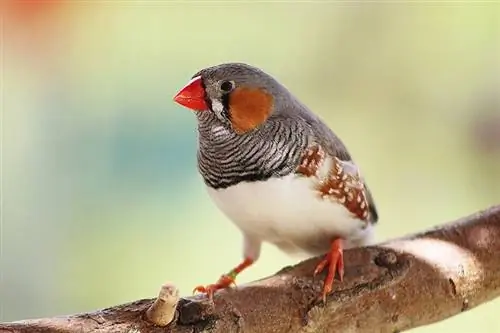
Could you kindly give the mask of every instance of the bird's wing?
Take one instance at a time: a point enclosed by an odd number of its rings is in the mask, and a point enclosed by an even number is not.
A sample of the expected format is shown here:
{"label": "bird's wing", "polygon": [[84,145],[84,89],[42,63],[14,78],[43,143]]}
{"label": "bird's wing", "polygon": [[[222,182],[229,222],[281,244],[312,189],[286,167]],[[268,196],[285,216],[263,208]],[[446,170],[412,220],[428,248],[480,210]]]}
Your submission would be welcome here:
{"label": "bird's wing", "polygon": [[[349,153],[345,145],[321,119],[312,113],[308,113],[304,119],[310,127],[316,144],[316,149],[314,146],[307,148],[315,150],[320,149],[324,150],[324,154],[332,157],[334,161],[338,161],[338,170],[335,172],[341,172],[347,179],[351,179],[355,183],[362,187],[362,190],[356,190],[352,193],[361,193],[366,201],[366,205],[367,215],[364,219],[374,224],[378,221],[378,211],[371,192],[367,186],[365,181],[360,175],[359,170]],[[361,215],[363,209],[361,203],[357,203],[359,204],[357,208]],[[330,171],[335,170],[335,162]],[[307,153],[303,156],[307,158]],[[355,207],[350,208],[355,209]]]}

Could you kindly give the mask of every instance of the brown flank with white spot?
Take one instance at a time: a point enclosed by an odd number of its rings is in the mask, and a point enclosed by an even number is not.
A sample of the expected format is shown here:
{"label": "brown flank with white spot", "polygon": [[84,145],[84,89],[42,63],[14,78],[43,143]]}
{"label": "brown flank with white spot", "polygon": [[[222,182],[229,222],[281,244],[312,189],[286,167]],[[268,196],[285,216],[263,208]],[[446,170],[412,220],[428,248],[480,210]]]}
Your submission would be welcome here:
{"label": "brown flank with white spot", "polygon": [[315,145],[310,147],[304,152],[300,163],[296,170],[297,173],[307,177],[315,177],[318,181],[315,188],[319,193],[322,198],[333,200],[345,206],[349,212],[358,218],[366,221],[369,215],[368,203],[366,197],[364,183],[360,178],[359,174],[354,175],[345,171],[343,165],[345,163],[336,157],[332,159],[333,164],[326,177],[321,177],[318,172],[325,161],[325,153],[319,145]]}

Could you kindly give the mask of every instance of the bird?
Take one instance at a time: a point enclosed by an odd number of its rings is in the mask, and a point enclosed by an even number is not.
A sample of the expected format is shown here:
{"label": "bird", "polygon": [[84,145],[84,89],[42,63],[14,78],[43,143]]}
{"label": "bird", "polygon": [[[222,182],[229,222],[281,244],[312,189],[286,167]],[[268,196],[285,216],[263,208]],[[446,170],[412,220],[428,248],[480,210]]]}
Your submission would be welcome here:
{"label": "bird", "polygon": [[322,291],[317,297],[325,301],[332,290],[336,274],[343,282],[344,270],[343,250],[373,244],[378,217],[376,204],[363,176],[343,142],[318,115],[311,110],[275,77],[256,66],[241,62],[227,62],[200,69],[174,96],[172,101],[194,112],[197,120],[197,159],[198,171],[213,203],[240,230],[243,241],[242,261],[214,283],[195,287],[193,291],[205,294],[211,299],[216,291],[231,287],[240,273],[256,263],[260,256],[263,242],[272,244],[289,256],[324,256],[311,274],[315,276],[326,270]]}

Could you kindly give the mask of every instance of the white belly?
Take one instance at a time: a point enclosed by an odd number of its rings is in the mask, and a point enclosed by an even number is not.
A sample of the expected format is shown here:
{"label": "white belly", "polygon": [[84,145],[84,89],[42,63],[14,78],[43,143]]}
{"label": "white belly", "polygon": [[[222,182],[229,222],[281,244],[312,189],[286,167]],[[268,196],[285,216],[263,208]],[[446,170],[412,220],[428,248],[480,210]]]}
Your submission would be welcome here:
{"label": "white belly", "polygon": [[328,250],[330,240],[334,237],[340,237],[346,240],[345,246],[363,245],[371,241],[372,227],[352,216],[344,206],[329,199],[320,198],[318,192],[313,189],[313,183],[311,179],[291,175],[281,178],[274,178],[261,182],[243,182],[225,189],[215,190],[208,187],[208,192],[220,210],[247,235],[251,235],[263,241],[273,243],[286,252],[292,254],[298,252],[315,253],[323,253]]}

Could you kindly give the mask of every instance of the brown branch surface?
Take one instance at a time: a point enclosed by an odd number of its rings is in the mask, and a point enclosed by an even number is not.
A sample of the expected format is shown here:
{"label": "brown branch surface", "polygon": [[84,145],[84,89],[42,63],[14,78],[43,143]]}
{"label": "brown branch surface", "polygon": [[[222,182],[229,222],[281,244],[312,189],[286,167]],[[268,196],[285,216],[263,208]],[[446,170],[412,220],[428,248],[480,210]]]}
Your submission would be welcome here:
{"label": "brown branch surface", "polygon": [[[160,326],[150,323],[146,314],[156,299],[145,299],[89,313],[0,324],[0,332],[69,332],[120,332],[129,333],[176,332],[270,332],[274,333],[305,332],[397,332],[439,321],[460,313],[500,295],[500,205],[429,231],[377,245],[345,251],[345,281],[335,283],[333,293],[328,297],[326,305],[316,301],[322,285],[322,279],[312,279],[311,274],[320,258],[313,258],[283,269],[273,276],[230,290],[217,293],[214,298],[215,306],[200,296],[179,299],[173,317],[171,307],[167,316],[173,320],[166,326]],[[168,304],[177,302],[174,289],[170,294],[174,297]]]}

